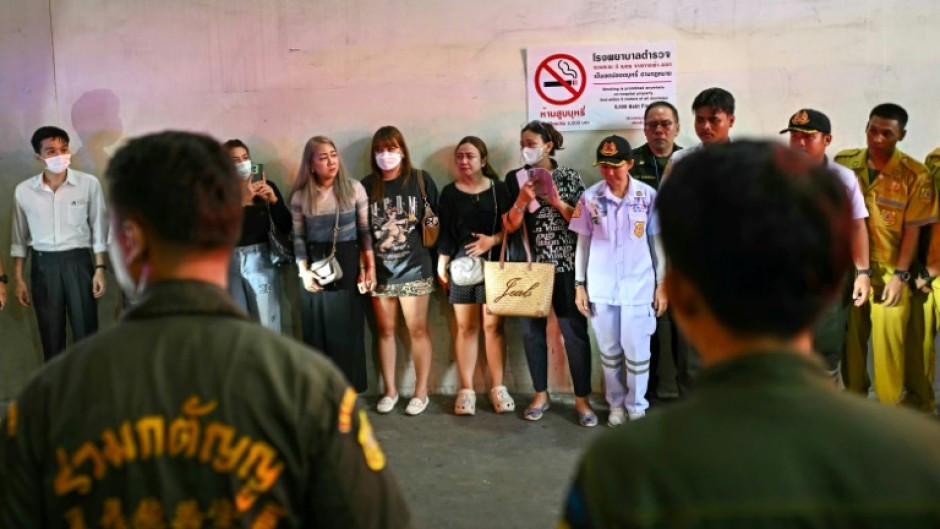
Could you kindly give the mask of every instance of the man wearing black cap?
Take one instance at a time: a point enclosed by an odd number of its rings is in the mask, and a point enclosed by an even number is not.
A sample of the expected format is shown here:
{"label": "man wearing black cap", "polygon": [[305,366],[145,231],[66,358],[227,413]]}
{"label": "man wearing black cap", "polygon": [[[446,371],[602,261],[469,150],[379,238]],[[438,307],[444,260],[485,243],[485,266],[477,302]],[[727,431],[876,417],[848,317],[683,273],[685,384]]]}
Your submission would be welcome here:
{"label": "man wearing black cap", "polygon": [[590,318],[598,343],[605,380],[606,398],[610,407],[608,426],[619,426],[626,419],[635,420],[644,417],[648,404],[645,397],[651,364],[650,338],[655,329],[656,318],[666,310],[666,300],[661,286],[665,262],[658,250],[658,225],[654,205],[656,190],[631,177],[629,171],[634,165],[633,153],[626,139],[615,135],[604,138],[596,150],[596,165],[604,179],[585,191],[573,213],[569,228],[579,234],[575,260],[576,305],[581,313]]}
{"label": "man wearing black cap", "polygon": [[[816,163],[827,168],[838,176],[845,187],[850,202],[852,219],[852,255],[856,270],[851,296],[855,306],[863,306],[867,301],[871,286],[869,262],[869,244],[866,220],[868,213],[858,182],[853,173],[846,168],[834,162],[826,156],[826,148],[831,142],[831,123],[826,115],[814,109],[801,109],[792,115],[787,127],[779,133],[789,133],[789,145],[804,152]],[[814,349],[826,359],[830,375],[837,379],[847,330],[849,301],[849,296],[839,296],[818,321],[814,330]]]}

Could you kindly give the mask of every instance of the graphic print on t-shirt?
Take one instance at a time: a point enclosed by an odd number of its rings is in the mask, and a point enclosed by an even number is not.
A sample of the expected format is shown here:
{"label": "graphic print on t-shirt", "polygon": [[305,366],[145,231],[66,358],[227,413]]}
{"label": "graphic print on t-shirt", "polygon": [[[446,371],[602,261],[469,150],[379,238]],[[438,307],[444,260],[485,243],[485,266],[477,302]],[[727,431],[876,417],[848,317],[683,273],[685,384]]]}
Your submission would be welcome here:
{"label": "graphic print on t-shirt", "polygon": [[416,197],[395,196],[383,199],[381,204],[374,202],[370,204],[373,239],[375,243],[375,250],[385,261],[398,261],[407,258],[411,251],[408,241],[408,235],[414,231],[417,222],[418,202]]}

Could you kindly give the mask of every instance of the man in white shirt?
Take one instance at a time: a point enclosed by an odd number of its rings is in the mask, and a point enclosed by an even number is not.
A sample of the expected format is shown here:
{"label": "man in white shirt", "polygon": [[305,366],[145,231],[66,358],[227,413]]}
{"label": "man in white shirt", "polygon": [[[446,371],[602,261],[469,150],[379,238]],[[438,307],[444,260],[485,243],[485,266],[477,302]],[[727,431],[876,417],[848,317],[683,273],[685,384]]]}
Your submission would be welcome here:
{"label": "man in white shirt", "polygon": [[[31,140],[36,160],[44,164],[44,170],[39,174],[20,183],[15,190],[11,254],[14,260],[14,272],[17,299],[25,307],[34,306],[46,362],[66,348],[66,314],[71,325],[73,338],[77,340],[95,332],[98,326],[96,299],[105,294],[105,258],[108,224],[105,202],[100,184],[95,176],[69,169],[70,160],[69,139],[67,132],[56,127],[43,126],[34,133]],[[27,287],[23,271],[26,256],[32,254],[30,270],[31,284]]]}
{"label": "man in white shirt", "polygon": [[[832,142],[831,122],[824,113],[809,108],[799,110],[791,116],[787,127],[779,133],[789,133],[789,145],[804,152],[817,164],[824,165],[839,177],[848,195],[852,217],[852,255],[856,270],[851,296],[855,306],[861,307],[867,301],[871,287],[871,271],[869,261],[869,241],[866,220],[869,215],[857,178],[850,170],[836,163],[826,156],[826,147]],[[818,320],[814,329],[814,350],[826,359],[830,376],[838,378],[848,320],[849,296],[844,295],[837,298]]]}

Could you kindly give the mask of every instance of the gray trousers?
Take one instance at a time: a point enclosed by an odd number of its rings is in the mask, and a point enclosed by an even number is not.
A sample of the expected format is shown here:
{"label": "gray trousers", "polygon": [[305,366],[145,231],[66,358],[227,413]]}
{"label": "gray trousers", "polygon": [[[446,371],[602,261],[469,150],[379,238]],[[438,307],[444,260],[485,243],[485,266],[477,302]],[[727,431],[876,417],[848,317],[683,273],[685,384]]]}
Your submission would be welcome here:
{"label": "gray trousers", "polygon": [[281,290],[277,267],[272,264],[269,258],[269,245],[265,243],[247,246],[236,247],[234,255],[241,277],[249,284],[257,304],[258,317],[261,324],[265,327],[275,332],[281,333]]}
{"label": "gray trousers", "polygon": [[76,341],[97,331],[98,327],[97,305],[93,295],[92,281],[95,270],[91,250],[85,248],[58,252],[46,252],[32,251],[31,260],[31,279],[32,301],[36,314],[45,362],[66,350],[66,317],[71,325],[73,339]]}

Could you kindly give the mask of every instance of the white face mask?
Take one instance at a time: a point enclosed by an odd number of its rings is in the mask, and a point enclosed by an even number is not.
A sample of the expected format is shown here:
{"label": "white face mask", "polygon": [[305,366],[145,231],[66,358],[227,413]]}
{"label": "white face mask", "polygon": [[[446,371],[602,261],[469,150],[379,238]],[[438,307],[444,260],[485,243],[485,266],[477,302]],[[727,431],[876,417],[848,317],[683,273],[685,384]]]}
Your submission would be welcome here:
{"label": "white face mask", "polygon": [[403,158],[402,154],[398,152],[388,151],[383,151],[385,152],[376,153],[375,158],[377,165],[384,171],[389,171],[393,170],[399,166]]}
{"label": "white face mask", "polygon": [[544,151],[542,147],[527,147],[522,149],[522,159],[526,165],[534,165],[538,163],[542,159],[544,155]]}
{"label": "white face mask", "polygon": [[43,160],[47,168],[52,174],[59,174],[65,172],[70,165],[71,154],[63,154],[50,158],[44,158]]}
{"label": "white face mask", "polygon": [[131,303],[135,303],[145,289],[145,282],[142,277],[139,282],[132,278],[125,261],[121,246],[118,241],[118,229],[112,221],[110,229],[109,244],[109,256],[116,281]]}
{"label": "white face mask", "polygon": [[240,162],[235,164],[236,172],[243,180],[248,179],[251,175],[251,168],[252,164],[251,160],[246,160],[248,161]]}

